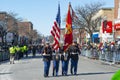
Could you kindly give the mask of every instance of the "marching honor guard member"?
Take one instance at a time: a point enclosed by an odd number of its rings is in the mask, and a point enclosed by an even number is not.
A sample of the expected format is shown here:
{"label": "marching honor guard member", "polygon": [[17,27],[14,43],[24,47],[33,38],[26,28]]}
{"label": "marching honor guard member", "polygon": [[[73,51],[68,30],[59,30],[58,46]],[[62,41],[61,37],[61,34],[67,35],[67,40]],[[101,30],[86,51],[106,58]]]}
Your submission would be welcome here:
{"label": "marching honor guard member", "polygon": [[72,45],[71,45],[69,49],[71,58],[71,66],[70,70],[71,74],[72,74],[76,75],[77,73],[77,68],[78,64],[79,54],[81,53],[80,50],[76,41],[74,41]]}
{"label": "marching honor guard member", "polygon": [[59,66],[60,57],[59,52],[58,50],[54,50],[53,53],[53,58],[52,56],[53,62],[53,76],[58,76]]}
{"label": "marching honor guard member", "polygon": [[44,67],[44,77],[48,77],[49,74],[50,62],[52,59],[52,49],[49,44],[50,43],[46,43],[46,44],[43,50],[43,54],[41,55],[43,55]]}
{"label": "marching honor guard member", "polygon": [[61,58],[62,66],[62,75],[67,75],[68,71],[68,67],[70,56],[69,51],[67,49],[65,52],[62,46],[60,49]]}

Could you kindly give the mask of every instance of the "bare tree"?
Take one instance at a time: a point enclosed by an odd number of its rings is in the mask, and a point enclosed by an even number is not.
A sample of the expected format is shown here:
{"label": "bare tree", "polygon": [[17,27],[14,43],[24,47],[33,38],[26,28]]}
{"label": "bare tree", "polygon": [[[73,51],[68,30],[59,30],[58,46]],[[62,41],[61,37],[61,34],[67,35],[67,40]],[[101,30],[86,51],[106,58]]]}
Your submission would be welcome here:
{"label": "bare tree", "polygon": [[12,13],[7,13],[6,19],[7,23],[8,30],[6,31],[13,32],[17,33],[18,32],[17,23],[18,19],[17,21],[16,16],[18,14]]}
{"label": "bare tree", "polygon": [[7,13],[17,21],[23,21],[23,18],[19,17],[18,18],[18,14],[14,12],[11,11]]}
{"label": "bare tree", "polygon": [[23,20],[22,18],[18,17],[18,14],[14,12],[11,11],[7,13],[7,18],[6,19],[8,23],[7,23],[9,28],[8,31],[13,32],[17,34],[18,34],[18,24],[17,23]]}
{"label": "bare tree", "polygon": [[100,10],[103,5],[103,3],[90,3],[92,4],[87,4],[83,6],[79,6],[75,8],[76,16],[72,16],[74,17],[73,20],[73,25],[74,25],[80,28],[85,29],[86,32],[89,33],[91,40],[92,42],[92,36],[93,32],[95,32],[97,28],[97,24],[100,22],[101,18],[99,17],[95,19],[93,19],[93,18],[98,11]]}

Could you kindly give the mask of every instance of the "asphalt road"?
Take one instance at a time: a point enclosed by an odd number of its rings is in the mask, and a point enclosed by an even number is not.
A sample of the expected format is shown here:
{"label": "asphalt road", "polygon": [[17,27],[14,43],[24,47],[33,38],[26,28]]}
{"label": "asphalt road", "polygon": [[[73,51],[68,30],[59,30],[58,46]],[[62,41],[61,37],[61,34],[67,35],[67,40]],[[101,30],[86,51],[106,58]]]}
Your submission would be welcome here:
{"label": "asphalt road", "polygon": [[[6,62],[0,64],[0,80],[111,80],[111,78],[115,71],[117,71],[120,67],[106,64],[107,63],[102,62],[98,60],[94,60],[86,58],[87,57],[80,56],[79,62],[78,65],[78,74],[76,75],[71,75],[70,73],[70,69],[69,69],[68,74],[68,76],[62,76],[61,73],[61,64],[60,62],[59,72],[59,76],[57,77],[53,77],[52,74],[52,61],[51,64],[49,76],[50,77],[44,78],[43,73],[43,64],[42,57],[39,55],[36,56],[38,57],[32,58],[31,56],[28,58],[24,58],[19,61],[15,61],[15,64],[8,64],[10,63],[6,61]],[[70,61],[69,63],[69,68],[70,68]]]}

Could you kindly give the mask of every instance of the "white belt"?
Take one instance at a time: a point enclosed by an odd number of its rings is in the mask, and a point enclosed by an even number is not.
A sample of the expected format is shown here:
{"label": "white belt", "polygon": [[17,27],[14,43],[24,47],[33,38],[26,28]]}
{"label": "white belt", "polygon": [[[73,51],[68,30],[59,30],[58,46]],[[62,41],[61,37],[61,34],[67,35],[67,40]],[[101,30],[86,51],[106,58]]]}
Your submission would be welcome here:
{"label": "white belt", "polygon": [[53,56],[60,55],[62,54],[57,54],[54,53],[52,54]]}
{"label": "white belt", "polygon": [[64,56],[68,56],[68,54],[67,53],[63,53]]}
{"label": "white belt", "polygon": [[50,56],[50,54],[47,54],[43,53],[43,56]]}
{"label": "white belt", "polygon": [[73,52],[70,54],[79,54],[77,53],[73,53]]}

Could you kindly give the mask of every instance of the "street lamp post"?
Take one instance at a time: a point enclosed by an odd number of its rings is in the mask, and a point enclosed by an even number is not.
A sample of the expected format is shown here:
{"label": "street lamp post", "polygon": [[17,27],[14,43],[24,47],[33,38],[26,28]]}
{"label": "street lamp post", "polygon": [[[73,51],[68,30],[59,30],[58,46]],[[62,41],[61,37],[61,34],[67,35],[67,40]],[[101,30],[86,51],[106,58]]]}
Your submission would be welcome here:
{"label": "street lamp post", "polygon": [[0,25],[0,42],[1,44],[0,45],[3,46],[3,31],[2,33],[3,29],[2,31],[3,28],[1,24]]}

